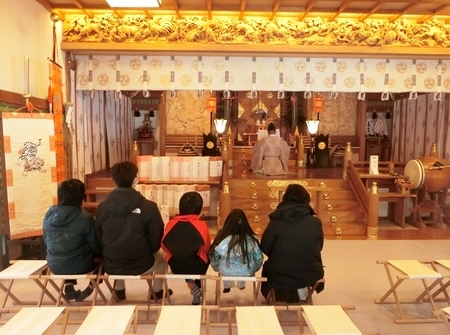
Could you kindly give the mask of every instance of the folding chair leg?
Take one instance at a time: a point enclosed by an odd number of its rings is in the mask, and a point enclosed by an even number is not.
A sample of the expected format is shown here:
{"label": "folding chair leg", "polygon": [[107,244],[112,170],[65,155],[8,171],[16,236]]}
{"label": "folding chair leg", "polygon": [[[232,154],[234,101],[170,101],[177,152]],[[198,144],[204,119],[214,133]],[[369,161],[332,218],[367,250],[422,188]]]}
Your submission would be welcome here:
{"label": "folding chair leg", "polygon": [[0,289],[4,291],[5,293],[5,295],[2,303],[2,307],[4,310],[8,297],[10,297],[16,304],[20,304],[20,301],[15,295],[11,293],[11,290],[14,280],[11,280],[8,286],[9,287],[7,287],[0,283]]}

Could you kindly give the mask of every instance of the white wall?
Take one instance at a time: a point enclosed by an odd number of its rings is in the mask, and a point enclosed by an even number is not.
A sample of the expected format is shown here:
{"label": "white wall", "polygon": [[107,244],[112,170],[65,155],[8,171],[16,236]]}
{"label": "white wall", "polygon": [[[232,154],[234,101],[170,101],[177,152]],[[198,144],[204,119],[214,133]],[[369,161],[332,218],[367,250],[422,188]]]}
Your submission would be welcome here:
{"label": "white wall", "polygon": [[[50,13],[34,0],[0,0],[0,89],[12,92],[23,94],[25,85],[24,74],[24,56],[29,55],[30,73],[30,93],[35,97],[42,98],[46,98],[48,94],[49,79],[49,66],[48,58],[52,58],[53,48],[53,34],[52,29],[53,23],[50,19]],[[58,21],[57,26],[57,43],[60,44],[61,29],[62,23]],[[60,50],[55,58],[61,66],[63,63]]]}

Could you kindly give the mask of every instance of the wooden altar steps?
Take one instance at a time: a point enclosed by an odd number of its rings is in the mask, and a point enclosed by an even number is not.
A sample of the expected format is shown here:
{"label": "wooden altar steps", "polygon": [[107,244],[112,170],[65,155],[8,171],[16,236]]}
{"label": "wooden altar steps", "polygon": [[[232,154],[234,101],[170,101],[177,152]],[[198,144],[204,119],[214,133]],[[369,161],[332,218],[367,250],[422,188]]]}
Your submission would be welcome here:
{"label": "wooden altar steps", "polygon": [[[342,235],[360,235],[365,236],[367,232],[365,217],[348,185],[346,180],[340,179],[328,179],[320,177],[316,179],[299,177],[288,179],[289,176],[281,176],[281,179],[271,178],[267,176],[260,178],[251,176],[253,178],[230,178],[229,182],[231,198],[231,208],[241,208],[247,215],[249,222],[256,234],[259,235],[263,233],[269,221],[269,214],[277,207],[280,196],[278,192],[272,191],[268,184],[274,181],[284,183],[297,182],[301,180],[307,183],[307,190],[310,186],[311,201],[319,218],[322,220],[324,232],[327,235],[337,236]],[[320,184],[324,186],[322,192]],[[320,199],[315,198],[318,193]]]}
{"label": "wooden altar steps", "polygon": [[309,185],[317,184],[324,181],[326,187],[333,189],[329,192],[324,194],[323,197],[320,210],[315,210],[322,221],[323,225],[324,234],[329,236],[352,235],[366,235],[367,231],[366,220],[364,214],[361,210],[346,180],[342,179],[310,180],[307,179]]}

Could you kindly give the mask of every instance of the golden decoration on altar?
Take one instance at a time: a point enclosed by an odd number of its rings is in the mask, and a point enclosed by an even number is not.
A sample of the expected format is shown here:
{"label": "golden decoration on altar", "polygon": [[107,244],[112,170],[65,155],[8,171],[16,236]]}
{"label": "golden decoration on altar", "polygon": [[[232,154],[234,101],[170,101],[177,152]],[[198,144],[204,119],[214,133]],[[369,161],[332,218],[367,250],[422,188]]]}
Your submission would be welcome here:
{"label": "golden decoration on altar", "polygon": [[306,187],[308,186],[308,182],[304,180],[271,180],[267,182],[267,186],[272,189],[287,188],[288,185],[293,184],[297,184]]}

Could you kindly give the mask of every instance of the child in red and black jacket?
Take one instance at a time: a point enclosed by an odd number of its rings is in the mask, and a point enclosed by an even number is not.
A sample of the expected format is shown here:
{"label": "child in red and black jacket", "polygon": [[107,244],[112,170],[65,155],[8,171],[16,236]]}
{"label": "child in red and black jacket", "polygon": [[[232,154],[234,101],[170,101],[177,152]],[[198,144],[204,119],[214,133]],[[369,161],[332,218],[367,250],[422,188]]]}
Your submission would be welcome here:
{"label": "child in red and black jacket", "polygon": [[[162,248],[166,253],[166,259],[173,274],[194,274],[205,275],[209,266],[209,260],[208,255],[211,243],[211,237],[206,222],[200,219],[200,215],[203,204],[203,200],[198,192],[187,192],[180,197],[179,208],[179,214],[177,215],[167,223],[162,241]],[[201,284],[200,280],[189,280],[186,281],[193,297],[192,305],[198,305],[201,303]]]}

